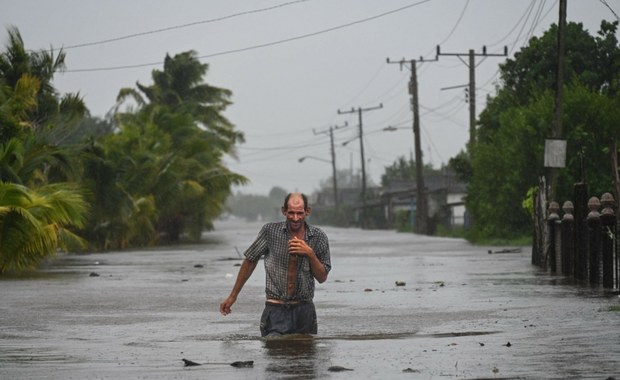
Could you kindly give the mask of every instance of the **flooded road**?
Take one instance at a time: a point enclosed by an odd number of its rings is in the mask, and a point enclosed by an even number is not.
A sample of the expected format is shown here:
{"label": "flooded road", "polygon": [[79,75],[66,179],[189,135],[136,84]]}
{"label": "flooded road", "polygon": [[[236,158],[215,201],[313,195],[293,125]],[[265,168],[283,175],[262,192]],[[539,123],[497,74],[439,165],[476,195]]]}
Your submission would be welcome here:
{"label": "flooded road", "polygon": [[[259,338],[258,321],[264,305],[264,273],[261,263],[241,293],[231,315],[224,317],[218,313],[219,303],[231,290],[243,251],[257,235],[260,224],[224,221],[216,223],[216,231],[206,233],[204,245],[161,248],[148,251],[63,256],[32,276],[0,278],[0,379],[415,379],[515,379],[620,379],[620,300],[618,294],[575,284],[558,276],[552,276],[531,265],[529,246],[516,253],[487,253],[501,248],[472,246],[462,240],[436,238],[384,231],[367,231],[324,227],[330,239],[333,269],[326,283],[316,286],[315,300],[319,321],[319,333],[315,338],[299,337],[266,341]],[[237,368],[229,364],[238,361],[253,361],[253,366]],[[186,367],[181,359],[187,359],[202,365]]]}

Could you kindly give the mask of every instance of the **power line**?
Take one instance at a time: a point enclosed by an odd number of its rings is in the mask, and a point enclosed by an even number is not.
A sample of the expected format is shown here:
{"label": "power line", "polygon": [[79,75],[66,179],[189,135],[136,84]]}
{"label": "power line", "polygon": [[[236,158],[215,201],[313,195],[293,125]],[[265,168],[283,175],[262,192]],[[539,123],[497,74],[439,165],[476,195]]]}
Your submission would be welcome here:
{"label": "power line", "polygon": [[[202,59],[254,50],[286,43],[311,37],[350,27],[359,24],[374,20],[383,17],[423,4],[433,0],[422,0],[396,9],[395,9],[376,15],[336,26],[305,34],[279,40],[236,49],[229,50],[203,55],[196,58]],[[114,66],[95,68],[77,69],[65,70],[66,73],[73,72],[85,72],[108,71],[128,69],[160,65],[163,62],[158,62],[154,62],[130,65]]]}
{"label": "power line", "polygon": [[616,20],[620,21],[620,19],[616,13],[607,2],[606,0],[598,0],[602,3],[609,9],[616,18]]}
{"label": "power line", "polygon": [[66,50],[104,44],[138,37],[148,35],[160,33],[164,32],[203,24],[212,23],[229,19],[240,16],[268,11],[287,6],[298,3],[309,1],[310,0],[297,0],[279,4],[274,6],[241,12],[216,18],[198,21],[174,26],[157,29],[143,32],[135,33],[123,36],[102,40],[72,45],[57,49],[51,49],[54,50]]}
{"label": "power line", "polygon": [[337,112],[339,114],[352,114],[357,113],[359,121],[358,128],[359,126],[359,134],[361,158],[362,178],[362,191],[361,195],[362,201],[362,208],[361,227],[364,228],[366,227],[366,184],[366,177],[365,162],[364,153],[363,136],[363,131],[362,112],[366,112],[383,108],[382,102],[379,106],[369,107],[364,108],[358,107],[357,109],[353,108],[349,111],[341,111],[339,108]]}
{"label": "power line", "polygon": [[[475,70],[476,66],[475,61],[475,56],[482,56],[483,60],[489,57],[506,57],[508,54],[508,49],[505,45],[503,54],[488,53],[485,45],[482,53],[475,53],[474,49],[469,49],[468,53],[441,53],[439,44],[437,46],[437,57],[442,56],[457,56],[469,69],[468,99],[470,112],[470,136],[468,146],[470,153],[473,149],[475,141],[476,108],[475,98],[476,100],[475,91],[476,88],[475,83]],[[467,55],[469,59],[467,63],[461,58]]]}
{"label": "power line", "polygon": [[452,29],[448,35],[446,36],[444,40],[439,43],[439,45],[444,44],[452,35],[455,31],[462,20],[462,19],[469,4],[469,0],[467,0],[464,7],[463,8],[460,15]]}

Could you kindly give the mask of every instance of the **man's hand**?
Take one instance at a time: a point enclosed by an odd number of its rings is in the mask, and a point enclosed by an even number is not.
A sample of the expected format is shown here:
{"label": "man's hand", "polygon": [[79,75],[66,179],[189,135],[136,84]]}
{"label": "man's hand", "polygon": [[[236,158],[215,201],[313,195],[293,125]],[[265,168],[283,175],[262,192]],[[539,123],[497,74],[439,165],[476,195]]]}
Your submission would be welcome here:
{"label": "man's hand", "polygon": [[314,251],[303,239],[299,239],[295,237],[288,241],[288,247],[289,253],[294,254],[306,256],[314,256]]}
{"label": "man's hand", "polygon": [[299,239],[295,237],[288,241],[289,254],[294,254],[306,256],[308,260],[310,265],[311,271],[315,279],[320,283],[326,282],[327,277],[327,272],[314,251],[303,239]]}
{"label": "man's hand", "polygon": [[233,289],[230,294],[220,305],[220,311],[222,315],[227,315],[231,313],[231,309],[232,305],[236,302],[238,294],[240,293],[244,285],[251,275],[254,270],[256,266],[258,261],[254,262],[251,261],[246,258],[243,261],[239,270]]}
{"label": "man's hand", "polygon": [[236,297],[235,297],[231,295],[223,301],[220,305],[220,313],[223,315],[227,315],[231,313],[231,309],[232,305],[236,302]]}

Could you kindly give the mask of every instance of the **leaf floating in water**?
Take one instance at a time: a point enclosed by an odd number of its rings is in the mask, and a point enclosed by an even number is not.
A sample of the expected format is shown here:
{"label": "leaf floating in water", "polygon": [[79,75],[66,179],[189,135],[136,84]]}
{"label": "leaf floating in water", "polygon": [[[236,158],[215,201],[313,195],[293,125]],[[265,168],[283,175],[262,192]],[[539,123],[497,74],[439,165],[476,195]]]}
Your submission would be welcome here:
{"label": "leaf floating in water", "polygon": [[194,362],[190,360],[184,359],[181,360],[183,361],[185,366],[198,366],[202,364],[195,362]]}
{"label": "leaf floating in water", "polygon": [[253,365],[254,361],[236,361],[230,364],[230,365],[237,368],[248,368],[253,367]]}
{"label": "leaf floating in water", "polygon": [[403,373],[420,373],[420,371],[416,369],[408,368],[402,370]]}
{"label": "leaf floating in water", "polygon": [[340,366],[330,366],[327,371],[334,372],[351,371],[353,371],[353,369],[347,368]]}

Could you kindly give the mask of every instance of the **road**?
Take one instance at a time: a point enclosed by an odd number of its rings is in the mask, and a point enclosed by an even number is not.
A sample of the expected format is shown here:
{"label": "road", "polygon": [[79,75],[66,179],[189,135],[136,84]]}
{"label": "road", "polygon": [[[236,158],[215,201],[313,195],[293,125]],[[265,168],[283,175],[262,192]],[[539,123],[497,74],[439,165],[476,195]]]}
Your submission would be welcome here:
{"label": "road", "polygon": [[[569,279],[548,274],[531,264],[529,247],[485,247],[469,245],[466,241],[392,232],[324,227],[330,239],[333,268],[326,283],[317,285],[315,300],[319,321],[319,334],[312,339],[301,337],[267,342],[259,338],[258,321],[264,302],[264,271],[259,265],[228,316],[219,315],[218,304],[231,290],[240,262],[240,254],[256,235],[260,224],[229,220],[216,223],[216,230],[205,234],[205,243],[136,251],[61,256],[34,274],[0,278],[0,379],[346,379],[517,379],[620,379],[620,300],[618,293],[573,283]],[[237,361],[253,361],[253,367],[237,368],[228,364]],[[505,248],[520,248],[520,252],[488,254]],[[192,360],[201,366],[184,367],[182,359]],[[351,371],[332,372],[336,365]]]}

